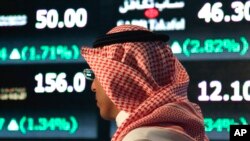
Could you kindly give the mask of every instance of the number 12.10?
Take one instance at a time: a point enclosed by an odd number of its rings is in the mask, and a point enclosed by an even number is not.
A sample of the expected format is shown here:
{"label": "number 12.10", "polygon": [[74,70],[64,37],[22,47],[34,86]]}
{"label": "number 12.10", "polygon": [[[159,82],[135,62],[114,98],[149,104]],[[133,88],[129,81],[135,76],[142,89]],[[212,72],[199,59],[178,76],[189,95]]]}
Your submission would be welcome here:
{"label": "number 12.10", "polygon": [[[221,82],[217,80],[214,80],[210,82],[204,81],[202,81],[198,83],[198,86],[201,90],[201,94],[198,96],[198,100],[201,101],[229,101],[227,100],[236,101],[243,101],[243,97],[245,101],[250,101],[249,86],[250,88],[250,80],[245,81],[241,87],[240,82],[237,80],[231,83],[231,85],[230,85],[233,89],[233,93],[230,98],[229,94],[221,94],[222,88],[222,84]],[[208,90],[208,86],[210,88],[214,88],[214,90],[213,90],[210,95],[207,90]],[[242,88],[242,95],[240,95],[241,88]]]}

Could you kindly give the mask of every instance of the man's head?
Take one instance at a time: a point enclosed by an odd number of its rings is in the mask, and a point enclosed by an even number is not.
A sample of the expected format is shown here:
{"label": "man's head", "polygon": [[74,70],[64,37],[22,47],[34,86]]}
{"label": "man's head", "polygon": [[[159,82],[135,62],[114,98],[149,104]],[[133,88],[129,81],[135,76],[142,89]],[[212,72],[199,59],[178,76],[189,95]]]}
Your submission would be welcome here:
{"label": "man's head", "polygon": [[203,119],[198,106],[188,102],[187,91],[189,81],[189,77],[186,71],[177,58],[173,55],[170,47],[165,43],[168,39],[168,36],[161,35],[153,33],[142,27],[130,25],[122,25],[114,28],[105,35],[97,39],[94,43],[94,48],[82,48],[81,53],[93,71],[96,78],[95,78],[91,88],[96,94],[97,101],[102,117],[109,119],[113,119],[119,111],[124,111],[129,114],[129,115],[118,129],[112,140],[121,140],[130,131],[135,128],[143,126],[163,124],[176,123],[176,125],[182,125],[186,132],[197,140],[204,140],[204,128]]}
{"label": "man's head", "polygon": [[[92,85],[92,89],[96,94],[99,108],[100,108],[101,115],[107,119],[113,119],[118,111],[125,111],[128,113],[133,113],[137,108],[157,91],[164,87],[169,85],[173,81],[175,68],[174,65],[176,59],[173,55],[170,48],[165,43],[170,38],[166,35],[152,33],[143,27],[130,25],[121,25],[123,26],[118,26],[112,29],[105,35],[98,38],[94,43],[94,48],[83,47],[81,53],[93,71],[96,78]],[[109,104],[102,104],[105,103]]]}

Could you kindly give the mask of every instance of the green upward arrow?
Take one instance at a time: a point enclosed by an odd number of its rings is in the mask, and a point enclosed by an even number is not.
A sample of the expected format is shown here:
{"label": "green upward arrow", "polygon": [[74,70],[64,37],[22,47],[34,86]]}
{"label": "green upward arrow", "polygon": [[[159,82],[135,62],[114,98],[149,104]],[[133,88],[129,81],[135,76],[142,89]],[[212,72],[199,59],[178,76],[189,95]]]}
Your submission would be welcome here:
{"label": "green upward arrow", "polygon": [[9,131],[18,131],[19,129],[19,127],[17,123],[16,119],[13,118],[13,120],[12,118],[7,128]]}
{"label": "green upward arrow", "polygon": [[9,58],[12,60],[16,60],[21,59],[20,53],[19,52],[17,48],[14,48],[11,53]]}
{"label": "green upward arrow", "polygon": [[178,54],[182,53],[182,49],[180,45],[177,41],[174,41],[171,46],[172,51],[174,54]]}

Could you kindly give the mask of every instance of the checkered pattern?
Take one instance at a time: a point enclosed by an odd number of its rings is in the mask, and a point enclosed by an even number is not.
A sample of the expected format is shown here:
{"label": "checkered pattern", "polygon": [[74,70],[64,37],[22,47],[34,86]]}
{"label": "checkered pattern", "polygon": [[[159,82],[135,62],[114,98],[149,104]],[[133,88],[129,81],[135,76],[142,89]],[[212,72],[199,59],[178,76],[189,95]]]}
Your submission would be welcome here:
{"label": "checkered pattern", "polygon": [[[187,134],[195,140],[200,141],[208,140],[205,134],[204,128],[203,119],[199,106],[188,101],[187,96],[187,89],[189,81],[189,77],[186,71],[181,64],[172,53],[170,47],[159,41],[153,42],[133,42],[119,43],[101,47],[102,48],[91,48],[83,47],[81,51],[82,55],[85,59],[93,71],[103,87],[108,96],[119,109],[130,113],[130,115],[117,130],[111,141],[121,141],[124,136],[130,131],[136,128],[144,126],[159,126],[167,128],[170,128],[170,125],[176,125],[180,126],[184,129],[183,134]],[[132,30],[148,30],[139,26],[127,25],[123,25],[114,28],[106,34]]]}

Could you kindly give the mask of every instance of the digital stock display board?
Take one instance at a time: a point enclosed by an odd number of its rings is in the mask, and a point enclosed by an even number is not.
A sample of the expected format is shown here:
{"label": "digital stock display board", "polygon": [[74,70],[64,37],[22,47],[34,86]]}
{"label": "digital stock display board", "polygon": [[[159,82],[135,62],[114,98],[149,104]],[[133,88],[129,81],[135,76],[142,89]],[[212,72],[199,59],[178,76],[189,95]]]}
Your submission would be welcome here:
{"label": "digital stock display board", "polygon": [[248,52],[249,43],[248,24],[250,20],[249,7],[249,1],[229,1],[223,0],[215,1],[201,0],[197,1],[175,0],[122,0],[117,2],[116,16],[114,17],[116,25],[125,24],[137,24],[146,27],[152,31],[161,32],[165,32],[169,34],[171,38],[170,44],[173,51],[180,58],[183,60],[200,60],[223,59],[249,59],[249,50]]}
{"label": "digital stock display board", "polygon": [[173,52],[181,61],[190,75],[190,85],[188,91],[188,96],[190,100],[200,105],[204,114],[205,129],[210,141],[229,140],[229,127],[233,124],[249,124],[250,116],[249,112],[250,90],[250,55],[249,51],[250,31],[249,25],[250,21],[250,0],[217,0],[213,1],[205,0],[188,1],[184,0],[108,0],[104,1],[98,0],[73,0],[69,1],[65,0],[56,1],[46,0],[34,0],[28,2],[24,0],[0,0],[0,7],[0,136],[0,140],[17,138],[26,139],[50,139],[54,138],[92,140],[98,141],[104,138],[109,138],[116,129],[115,124],[101,124],[98,110],[95,104],[95,99],[90,89],[91,83],[82,75],[82,70],[88,66],[80,54],[80,48],[84,45],[91,46],[95,37],[106,32],[116,25],[128,24],[141,25],[154,32],[168,34],[170,38],[169,44]]}

